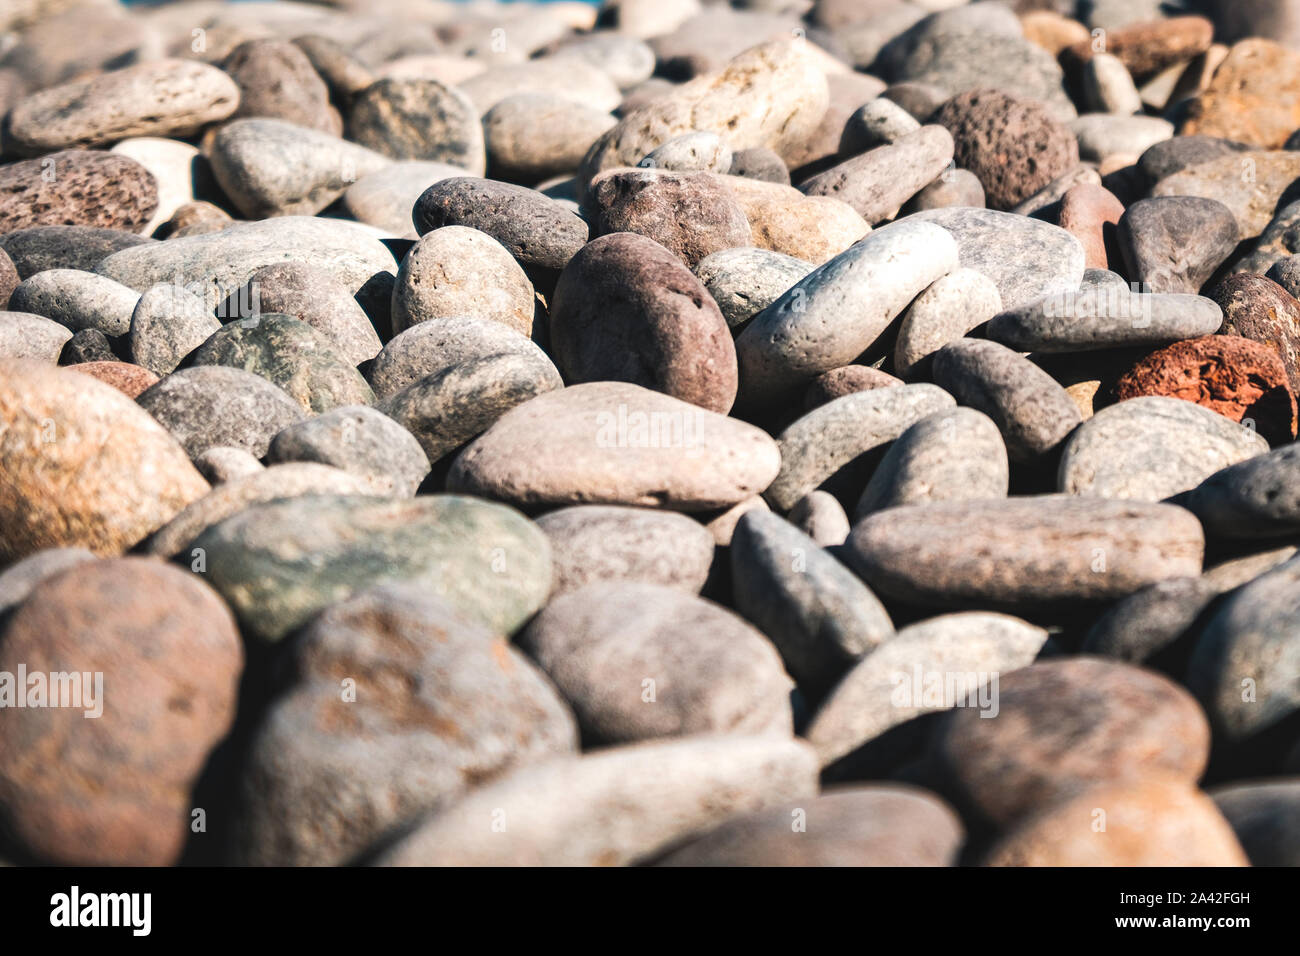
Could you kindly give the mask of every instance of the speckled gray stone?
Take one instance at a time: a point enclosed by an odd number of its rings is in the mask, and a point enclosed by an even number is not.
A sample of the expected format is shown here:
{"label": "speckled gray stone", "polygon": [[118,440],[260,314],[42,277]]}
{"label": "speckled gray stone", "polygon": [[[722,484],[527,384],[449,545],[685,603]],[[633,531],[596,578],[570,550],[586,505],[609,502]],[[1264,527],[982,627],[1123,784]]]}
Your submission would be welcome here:
{"label": "speckled gray stone", "polygon": [[538,518],[536,523],[546,534],[551,544],[554,573],[552,596],[572,591],[591,583],[632,582],[655,584],[697,593],[704,587],[716,550],[713,537],[703,525],[687,516],[647,509],[604,505],[581,505],[554,510]]}
{"label": "speckled gray stone", "polygon": [[1009,484],[1009,465],[1006,447],[996,424],[987,416],[973,408],[959,407],[936,412],[923,418],[903,432],[891,446],[872,475],[856,506],[855,520],[885,508],[934,501],[1006,498]]}
{"label": "speckled gray stone", "polygon": [[130,288],[94,273],[67,269],[56,269],[38,273],[20,283],[14,290],[9,301],[9,310],[46,316],[75,331],[92,327],[110,337],[122,336],[129,331],[133,312],[139,299],[139,294]]}
{"label": "speckled gray stone", "polygon": [[934,385],[923,383],[853,393],[830,402],[797,419],[778,438],[782,456],[781,470],[764,494],[769,504],[781,511],[787,511],[804,495],[820,487],[852,500],[866,481],[870,452],[895,439],[914,423],[935,412],[953,408],[953,397]]}
{"label": "speckled gray stone", "polygon": [[166,428],[194,459],[215,445],[242,448],[259,458],[265,455],[272,437],[285,427],[304,418],[304,410],[291,396],[262,376],[241,369],[225,366],[203,366],[180,370],[169,375],[140,395],[136,401]]}
{"label": "speckled gray stone", "polygon": [[960,268],[935,281],[906,308],[900,320],[894,352],[894,373],[901,377],[928,371],[932,356],[939,349],[985,323],[1002,310],[1002,300],[995,283],[983,273],[967,268]]}
{"label": "speckled gray stone", "polygon": [[415,437],[391,418],[368,406],[355,405],[335,408],[313,418],[288,426],[272,439],[266,457],[269,463],[313,462],[334,466],[358,478],[371,494],[412,497],[430,468],[430,463]]}
{"label": "speckled gray stone", "polygon": [[7,359],[31,359],[56,364],[59,360],[64,347],[74,335],[66,326],[40,315],[14,311],[2,311],[0,315],[0,355]]}
{"label": "speckled gray stone", "polygon": [[618,121],[610,114],[557,94],[537,92],[515,94],[497,103],[482,119],[492,174],[496,178],[526,184],[536,184],[548,178],[576,171],[586,152],[598,137]]}
{"label": "speckled gray stone", "polygon": [[1019,350],[1053,353],[1087,351],[1142,346],[1158,346],[1215,333],[1223,323],[1223,313],[1216,301],[1202,296],[1172,293],[1152,294],[1121,291],[1117,288],[1092,287],[1075,293],[1052,295],[1031,304],[1010,308],[991,320],[987,331],[990,339]]}
{"label": "speckled gray stone", "polygon": [[715,301],[733,332],[739,332],[753,316],[771,304],[812,270],[813,264],[784,254],[764,249],[741,247],[715,252],[697,263],[693,270]]}
{"label": "speckled gray stone", "polygon": [[152,243],[156,241],[125,230],[79,225],[44,225],[15,230],[0,235],[0,246],[12,260],[20,278],[25,279],[39,272],[52,269],[75,269],[92,271],[98,262],[110,255],[123,249]]}
{"label": "speckled gray stone", "polygon": [[729,172],[733,156],[732,150],[716,132],[698,131],[675,137],[652,150],[635,165],[640,167],[670,171],[704,171],[724,174]]}
{"label": "speckled gray stone", "polygon": [[1291,534],[1300,531],[1300,445],[1290,444],[1231,466],[1213,474],[1195,488],[1178,497],[1175,502],[1194,512],[1205,526],[1208,536],[1229,538],[1265,538]]}
{"label": "speckled gray stone", "polygon": [[545,353],[525,335],[497,321],[461,316],[452,316],[421,322],[392,338],[373,362],[368,373],[375,394],[381,399],[389,397],[421,379],[468,360],[499,354],[520,354],[546,359]]}
{"label": "speckled gray stone", "polygon": [[325,270],[299,262],[288,262],[261,268],[255,272],[239,295],[240,301],[257,302],[260,312],[288,315],[311,326],[329,340],[354,366],[375,357],[382,346],[375,328],[355,298]]}
{"label": "speckled gray stone", "polygon": [[1058,495],[1034,495],[979,502],[955,501],[909,505],[878,512],[857,523],[845,547],[849,562],[881,596],[927,606],[1025,607],[1063,601],[1115,600],[1165,578],[1200,574],[1204,547],[1202,530],[1192,513],[1171,505]]}
{"label": "speckled gray stone", "polygon": [[484,135],[478,111],[465,92],[432,79],[389,79],[381,80],[359,93],[350,105],[347,118],[348,139],[393,159],[435,161],[462,167],[472,174],[481,175],[485,169]]}
{"label": "speckled gray stone", "polygon": [[801,183],[799,188],[808,195],[830,196],[848,203],[872,225],[893,217],[905,202],[940,175],[953,160],[953,142],[951,134],[942,126],[924,126],[894,141],[849,159]]}
{"label": "speckled gray stone", "polygon": [[[109,339],[96,329],[83,329],[73,334],[63,347],[62,353],[58,357],[58,362],[63,365],[72,365],[96,362],[120,362],[114,351]],[[66,328],[59,326],[66,333]],[[22,316],[26,313],[15,313]]]}
{"label": "speckled gray stone", "polygon": [[861,580],[800,530],[771,512],[754,510],[743,515],[737,523],[730,546],[734,606],[775,644],[786,666],[804,692],[819,697],[857,660],[891,639],[895,630],[887,610]]}
{"label": "speckled gray stone", "polygon": [[1269,451],[1268,442],[1253,430],[1191,402],[1159,396],[1135,397],[1100,410],[1072,434],[1063,451],[1058,476],[1058,489],[1064,493],[1105,498],[1158,501],[1192,489],[1216,471]]}
{"label": "speckled gray stone", "polygon": [[551,679],[576,714],[584,739],[598,746],[659,738],[714,733],[757,734],[791,734],[794,727],[789,697],[793,684],[772,644],[759,631],[731,611],[682,590],[649,583],[623,581],[595,583],[552,599],[515,640]]}
{"label": "speckled gray stone", "polygon": [[845,125],[841,144],[845,153],[861,153],[879,146],[891,144],[920,129],[921,124],[902,107],[888,98],[880,97],[864,104],[853,113]]}
{"label": "speckled gray stone", "polygon": [[961,339],[942,347],[933,358],[933,374],[936,384],[950,392],[959,402],[981,411],[994,421],[1002,435],[1012,462],[1031,462],[1054,450],[1081,421],[1080,412],[1068,393],[1045,371],[1015,352],[996,343],[981,340]]}
{"label": "speckled gray stone", "polygon": [[1169,196],[1141,200],[1129,206],[1117,225],[1118,242],[1130,279],[1142,283],[1144,292],[1196,294],[1236,248],[1238,228],[1231,210],[1216,200],[1191,196]]}
{"label": "speckled gray stone", "polygon": [[418,238],[412,219],[412,210],[420,195],[431,186],[444,179],[466,175],[468,170],[444,163],[421,161],[404,161],[394,163],[360,178],[349,186],[339,201],[350,216],[360,222],[379,228],[388,235],[411,239]]}
{"label": "speckled gray stone", "polygon": [[984,208],[986,201],[985,191],[978,177],[967,169],[953,168],[942,173],[933,181],[922,189],[905,204],[901,212],[904,216],[917,212],[952,207],[965,207]]}
{"label": "speckled gray stone", "polygon": [[129,342],[133,362],[161,376],[167,375],[178,367],[182,360],[221,328],[221,324],[203,300],[183,287],[169,284],[161,284],[153,287],[140,296],[130,319]]}

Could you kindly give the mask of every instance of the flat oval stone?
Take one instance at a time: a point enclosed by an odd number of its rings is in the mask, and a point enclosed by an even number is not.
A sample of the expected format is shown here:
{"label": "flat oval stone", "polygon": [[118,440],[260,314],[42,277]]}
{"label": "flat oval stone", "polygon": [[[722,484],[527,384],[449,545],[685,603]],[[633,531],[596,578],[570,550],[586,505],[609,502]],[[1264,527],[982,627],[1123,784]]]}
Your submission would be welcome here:
{"label": "flat oval stone", "polygon": [[[553,760],[476,789],[466,798],[437,813],[382,854],[375,862],[388,866],[467,865],[627,865],[665,850],[668,846],[735,816],[811,797],[818,791],[816,761],[810,747],[796,740],[771,734],[762,736],[714,735],[604,749],[575,759]],[[504,812],[508,830],[494,834],[480,823]]]}
{"label": "flat oval stone", "polygon": [[900,222],[934,224],[946,229],[956,241],[960,266],[981,272],[996,283],[1005,309],[1012,309],[1056,293],[1072,293],[1080,287],[1085,269],[1084,250],[1076,238],[1064,229],[1028,217],[986,209],[974,209],[957,207],[924,211],[909,216]]}
{"label": "flat oval stone", "polygon": [[1223,321],[1223,312],[1213,299],[1187,294],[1152,294],[1122,291],[1116,288],[1092,287],[1068,294],[1054,294],[1033,303],[1004,311],[989,322],[987,333],[990,339],[1021,351],[1054,352],[1073,352],[1143,346],[1153,347],[1209,334],[1218,330]]}
{"label": "flat oval stone", "polygon": [[521,63],[493,67],[460,83],[459,88],[472,102],[480,116],[508,97],[523,92],[547,92],[565,96],[579,103],[583,103],[605,111],[611,111],[617,107],[622,97],[608,74],[598,68],[579,61],[542,58]]}
{"label": "flat oval stone", "polygon": [[356,143],[397,160],[419,160],[439,162],[461,167],[473,174],[482,175],[486,164],[483,127],[474,105],[464,92],[432,79],[389,79],[381,80],[359,93],[350,104],[347,118],[348,138]]}
{"label": "flat oval stone", "polygon": [[953,396],[932,384],[922,383],[853,393],[819,407],[796,420],[778,438],[782,458],[780,472],[763,494],[775,509],[787,512],[804,495],[820,487],[850,501],[865,483],[872,461],[870,453],[899,437],[911,425],[933,413],[954,408]]}
{"label": "flat oval stone", "polygon": [[1171,138],[1174,134],[1174,125],[1163,118],[1142,115],[1122,116],[1098,113],[1083,115],[1072,121],[1070,128],[1077,138],[1080,158],[1086,161],[1100,162],[1114,155],[1139,156],[1154,144]]}
{"label": "flat oval stone", "polygon": [[1216,472],[1195,488],[1178,497],[1177,503],[1195,513],[1205,527],[1208,536],[1227,538],[1265,538],[1292,534],[1300,529],[1300,446],[1288,444],[1267,454],[1259,455]]}
{"label": "flat oval stone", "polygon": [[[1157,777],[1149,780],[1127,779],[1097,786],[1083,794],[1050,807],[1013,830],[990,850],[983,864],[990,866],[1043,866],[1150,867],[1154,866],[1209,867],[1247,866],[1248,860],[1229,825],[1209,798],[1184,780]],[[1105,810],[1105,832],[1096,831],[1089,825],[1079,826],[1079,820],[1092,821],[1098,808]],[[1152,827],[1152,820],[1160,820],[1159,827]]]}
{"label": "flat oval stone", "polygon": [[136,234],[149,223],[158,205],[158,187],[153,175],[141,164],[124,156],[104,151],[68,150],[28,160],[0,165],[0,233],[40,226],[83,226],[118,229]]}
{"label": "flat oval stone", "polygon": [[983,273],[967,268],[959,268],[935,281],[910,304],[901,316],[894,353],[894,372],[900,376],[927,370],[934,353],[948,343],[961,338],[1002,311],[1002,300],[996,284]]}
{"label": "flat oval stone", "polygon": [[280,119],[296,125],[337,135],[342,131],[340,118],[330,105],[329,90],[304,51],[295,43],[278,39],[251,39],[236,45],[220,63],[221,69],[231,77],[239,87],[239,105],[233,116],[237,118],[256,117]]}
{"label": "flat oval stone", "polygon": [[38,273],[20,283],[10,296],[10,310],[46,316],[74,331],[93,328],[112,338],[129,332],[132,316],[140,297],[137,292],[119,283],[94,273],[68,269],[55,269]]}
{"label": "flat oval stone", "polygon": [[[1085,182],[1072,186],[1061,198],[1056,223],[1076,236],[1085,250],[1085,262],[1089,269],[1108,270],[1111,258],[1119,259],[1115,237],[1116,224],[1123,218],[1126,209],[1116,196],[1103,186]],[[1149,291],[1185,291],[1176,288]],[[1184,290],[1194,292],[1198,289]]]}
{"label": "flat oval stone", "polygon": [[260,312],[288,315],[311,326],[328,340],[355,366],[375,357],[383,346],[371,321],[351,293],[320,268],[297,262],[286,262],[258,269],[250,279],[242,301],[256,301]]}
{"label": "flat oval stone", "polygon": [[509,411],[457,458],[448,477],[448,489],[500,499],[525,507],[584,503],[640,505],[686,511],[703,511],[727,507],[763,491],[777,474],[781,455],[775,442],[758,428],[631,384],[603,382],[578,385],[543,394]]}
{"label": "flat oval stone", "polygon": [[1178,399],[1154,396],[1129,399],[1101,410],[1073,432],[1063,451],[1058,476],[1058,489],[1064,493],[1104,498],[1159,501],[1191,489],[1218,470],[1268,451],[1268,442],[1255,432],[1198,405]]}
{"label": "flat oval stone", "polygon": [[320,413],[341,405],[367,404],[375,398],[369,386],[352,364],[323,336],[305,323],[286,315],[266,314],[250,320],[239,320],[225,325],[190,355],[191,365],[219,365],[237,368],[260,375],[280,387],[309,413]]}
{"label": "flat oval stone", "polygon": [[133,362],[160,376],[168,375],[178,367],[181,361],[221,328],[221,324],[201,298],[181,287],[168,284],[159,284],[139,295],[130,319],[128,344]]}
{"label": "flat oval stone", "polygon": [[139,64],[44,89],[25,98],[14,107],[8,119],[7,137],[19,153],[37,155],[66,149],[101,146],[134,136],[186,136],[233,114],[240,101],[239,88],[228,74],[204,63],[191,60],[165,59]]}
{"label": "flat oval stone", "polygon": [[342,602],[374,584],[407,582],[443,599],[458,613],[499,633],[510,635],[542,606],[549,591],[552,574],[547,540],[536,526],[509,507],[453,495],[435,495],[403,500],[353,496],[305,496],[255,505],[205,530],[191,545],[205,553],[208,582],[224,596],[240,620],[244,633],[263,642],[276,642],[326,608]]}
{"label": "flat oval stone", "polygon": [[844,508],[835,497],[824,491],[813,491],[799,499],[787,515],[787,520],[823,548],[837,547],[844,543],[850,530],[850,523]]}
{"label": "flat oval stone", "polygon": [[654,584],[627,581],[594,583],[552,599],[515,640],[550,678],[573,709],[585,739],[599,746],[697,734],[791,734],[793,721],[788,694],[794,685],[769,640],[733,612],[682,590]]}
{"label": "flat oval stone", "polygon": [[139,405],[167,429],[190,458],[195,458],[214,446],[241,448],[259,458],[265,455],[272,437],[282,429],[304,418],[304,408],[283,390],[262,376],[239,368],[221,365],[205,365],[180,370],[168,375],[137,398]]}
{"label": "flat oval stone", "polygon": [[1008,455],[1016,462],[1030,462],[1048,454],[1060,444],[1080,422],[1080,412],[1070,396],[1043,370],[1017,353],[994,342],[971,339],[960,339],[943,347],[933,357],[933,375],[935,382],[952,394],[957,401],[975,408],[993,420],[1005,441]]}
{"label": "flat oval stone", "polygon": [[[762,866],[955,866],[965,833],[956,813],[935,795],[912,786],[877,784],[836,788],[810,800],[729,820],[657,861],[656,866]],[[795,830],[791,824],[800,812],[814,823],[807,832]]]}
{"label": "flat oval stone", "polygon": [[694,268],[695,273],[717,305],[733,333],[738,332],[752,317],[772,303],[813,269],[812,264],[788,255],[764,249],[742,247],[717,251],[699,261]]}
{"label": "flat oval stone", "polygon": [[988,720],[972,709],[955,709],[936,733],[936,751],[945,778],[956,788],[959,804],[1004,827],[1090,787],[1123,779],[1168,775],[1193,785],[1203,772],[1209,757],[1210,728],[1195,700],[1178,684],[1154,672],[1099,658],[1078,657],[1037,663],[999,678],[996,719]]}
{"label": "flat oval stone", "polygon": [[[155,560],[124,558],[85,563],[37,585],[7,626],[0,656],[3,671],[71,675],[82,707],[13,708],[6,715],[7,732],[0,741],[0,799],[12,835],[28,854],[48,864],[161,866],[176,863],[191,832],[191,792],[212,751],[233,725],[244,656],[239,634],[219,597],[197,576]],[[68,692],[67,684],[50,688],[51,696]],[[58,754],[57,761],[35,758],[45,752]]]}
{"label": "flat oval stone", "polygon": [[988,416],[970,407],[940,410],[922,418],[899,435],[874,471],[855,508],[855,518],[860,519],[871,513],[900,505],[939,501],[993,499],[1006,497],[1009,485],[1009,465],[1006,447],[997,426]]}
{"label": "flat oval stone", "polygon": [[507,97],[492,107],[483,118],[483,128],[494,177],[521,183],[538,183],[548,178],[576,171],[587,151],[599,136],[618,122],[607,112],[554,93],[526,92]]}
{"label": "flat oval stone", "polygon": [[358,405],[339,407],[301,422],[290,425],[275,435],[265,456],[270,463],[314,462],[335,467],[359,479],[366,491],[377,495],[414,496],[422,480],[429,473],[430,463],[414,436],[392,419],[371,407]]}
{"label": "flat oval stone", "polygon": [[957,267],[957,245],[944,229],[908,220],[875,231],[853,247],[810,273],[751,321],[735,340],[740,369],[742,402],[757,405],[777,404],[784,395],[822,373],[851,363],[874,345],[888,326],[923,289]]}
{"label": "flat oval stone", "polygon": [[509,410],[545,392],[563,388],[563,381],[555,367],[546,357],[535,352],[514,352],[467,359],[421,379],[377,403],[379,410],[399,423],[416,438],[430,462],[436,463],[487,430]]}
{"label": "flat oval stone", "polygon": [[160,283],[175,283],[200,296],[212,310],[243,286],[259,268],[290,260],[324,269],[354,295],[381,273],[395,274],[398,268],[392,252],[380,241],[381,235],[371,228],[340,220],[294,216],[231,225],[216,233],[176,238],[123,250],[107,257],[95,267],[95,271],[142,292]]}
{"label": "flat oval stone", "polygon": [[1039,495],[973,502],[951,501],[902,506],[876,513],[857,523],[846,544],[849,563],[880,595],[914,604],[935,605],[1033,606],[1060,601],[1116,600],[1163,578],[1199,575],[1205,545],[1200,525],[1190,513],[1171,505],[1054,495]]}
{"label": "flat oval stone", "polygon": [[723,249],[751,245],[752,237],[748,219],[730,191],[706,173],[680,173],[635,169],[610,171],[591,182],[588,201],[593,232],[600,235],[628,232],[643,235],[665,247],[691,268],[708,255]]}
{"label": "flat oval stone", "polygon": [[1141,200],[1131,205],[1119,221],[1118,240],[1130,278],[1145,285],[1144,291],[1160,293],[1197,293],[1236,248],[1238,229],[1232,211],[1216,200],[1193,196],[1169,196]]}
{"label": "flat oval stone", "polygon": [[968,170],[950,168],[913,196],[902,208],[899,215],[906,216],[916,212],[952,207],[966,207],[985,208],[986,197],[982,184],[976,175]]}
{"label": "flat oval stone", "polygon": [[1273,782],[1228,785],[1215,788],[1210,794],[1219,810],[1228,821],[1254,866],[1300,866],[1300,833],[1296,822],[1300,814],[1300,780],[1292,777]]}
{"label": "flat oval stone", "polygon": [[651,239],[634,233],[614,233],[589,242],[567,263],[550,301],[550,341],[558,366],[569,382],[627,381],[724,414],[734,403],[737,385],[735,347],[724,317],[702,284],[675,255]]}
{"label": "flat oval stone", "polygon": [[903,385],[904,381],[879,369],[864,365],[847,365],[821,374],[809,385],[804,394],[803,411],[809,412],[836,399],[856,392]]}
{"label": "flat oval stone", "polygon": [[[297,683],[275,702],[253,737],[240,783],[243,809],[234,827],[232,856],[239,865],[345,865],[396,827],[450,801],[478,781],[576,749],[577,735],[572,716],[538,670],[505,640],[481,624],[460,618],[443,602],[407,584],[374,586],[321,613],[291,650]],[[350,701],[339,693],[338,674],[354,675],[356,698]],[[392,680],[420,674],[430,679]]]}
{"label": "flat oval stone", "polygon": [[[25,280],[38,272],[54,269],[75,269],[92,272],[100,260],[122,249],[150,243],[154,241],[138,234],[117,229],[88,226],[68,226],[46,225],[17,229],[0,235],[0,247],[12,261],[17,273],[17,280]],[[0,304],[5,299],[0,293]]]}
{"label": "flat oval stone", "polygon": [[444,179],[465,176],[469,170],[444,163],[425,161],[399,161],[361,177],[347,189],[339,201],[353,219],[375,227],[389,235],[413,240],[418,238],[412,219],[412,210],[421,194],[431,186]]}
{"label": "flat oval stone", "polygon": [[419,196],[412,214],[417,231],[422,234],[450,225],[459,225],[477,229],[495,238],[526,268],[559,271],[588,239],[588,225],[581,219],[538,191],[495,181],[468,177],[442,179]]}
{"label": "flat oval stone", "polygon": [[[1007,615],[979,612],[936,616],[903,629],[855,665],[834,688],[818,710],[806,732],[824,767],[850,757],[883,734],[924,714],[959,705],[992,707],[989,685],[993,677],[1030,665],[1049,638],[1044,630]],[[959,675],[962,696],[946,697],[943,689],[949,675]]]}
{"label": "flat oval stone", "polygon": [[1187,685],[1206,709],[1218,739],[1236,746],[1287,720],[1293,720],[1300,709],[1300,642],[1297,638],[1297,586],[1300,582],[1300,562],[1293,558],[1226,596],[1202,628],[1187,668]]}
{"label": "flat oval stone", "polygon": [[886,608],[855,575],[801,531],[770,511],[754,510],[740,516],[730,544],[732,583],[735,607],[776,645],[787,668],[805,694],[820,696],[858,660],[892,638],[895,630]]}
{"label": "flat oval stone", "polygon": [[536,522],[550,540],[555,577],[551,596],[570,592],[593,583],[643,583],[675,588],[697,594],[704,586],[714,558],[714,539],[707,529],[692,518],[674,513],[608,505],[581,505],[555,510],[539,517]]}
{"label": "flat oval stone", "polygon": [[6,360],[0,380],[0,560],[2,566],[43,548],[79,546],[103,555],[124,552],[209,489],[170,434],[120,391],[91,377],[31,361]]}
{"label": "flat oval stone", "polygon": [[906,134],[890,144],[879,146],[843,162],[801,183],[800,189],[810,195],[830,196],[845,201],[869,223],[874,224],[893,217],[904,203],[941,174],[953,160],[953,138],[943,126],[928,125]]}
{"label": "flat oval stone", "polygon": [[1162,661],[1160,655],[1174,652],[1191,631],[1202,611],[1227,588],[1207,576],[1170,578],[1148,586],[1117,602],[1097,619],[1089,629],[1081,646],[1082,653],[1114,659],[1122,662],[1158,668]]}
{"label": "flat oval stone", "polygon": [[523,269],[506,248],[490,234],[466,226],[450,225],[425,233],[403,259],[392,294],[392,321],[394,332],[400,333],[424,321],[455,316],[469,316],[498,322],[524,334],[531,333],[534,316],[534,290]]}
{"label": "flat oval stone", "polygon": [[469,360],[500,354],[525,355],[549,361],[545,353],[525,335],[497,321],[463,316],[451,316],[420,322],[391,339],[373,362],[368,373],[372,387],[379,398],[388,398],[417,381]]}
{"label": "flat oval stone", "polygon": [[212,139],[207,153],[217,182],[239,210],[249,219],[263,219],[275,216],[313,216],[337,200],[354,181],[391,163],[388,157],[330,134],[274,119],[252,118],[237,120],[222,126]]}
{"label": "flat oval stone", "polygon": [[73,337],[73,333],[64,325],[40,315],[15,311],[2,311],[0,315],[0,356],[4,359],[28,359],[57,365],[65,344]]}

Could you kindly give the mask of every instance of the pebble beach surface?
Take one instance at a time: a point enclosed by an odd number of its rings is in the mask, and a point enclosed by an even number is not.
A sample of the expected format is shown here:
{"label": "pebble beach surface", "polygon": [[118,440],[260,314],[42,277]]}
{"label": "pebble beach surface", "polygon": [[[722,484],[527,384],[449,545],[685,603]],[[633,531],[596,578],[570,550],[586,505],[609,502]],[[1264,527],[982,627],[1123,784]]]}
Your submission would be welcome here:
{"label": "pebble beach surface", "polygon": [[161,865],[1300,866],[1300,2],[1028,0],[628,0],[507,4],[398,0],[121,5],[115,0],[15,0],[0,11],[0,864]]}

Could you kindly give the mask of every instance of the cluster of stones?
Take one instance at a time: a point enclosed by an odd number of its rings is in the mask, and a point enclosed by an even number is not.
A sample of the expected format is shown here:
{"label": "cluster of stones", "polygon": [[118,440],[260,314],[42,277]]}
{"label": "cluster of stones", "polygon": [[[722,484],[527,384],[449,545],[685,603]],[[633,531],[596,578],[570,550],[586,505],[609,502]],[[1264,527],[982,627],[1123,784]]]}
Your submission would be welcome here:
{"label": "cluster of stones", "polygon": [[[1300,444],[1300,17],[1294,5],[1214,0],[1183,16],[1156,2],[963,3],[934,0],[806,0],[704,5],[695,0],[457,6],[424,0],[119,7],[114,0],[27,0],[0,12],[0,798],[0,859],[39,864],[1300,865]],[[92,675],[76,708],[30,675]]]}

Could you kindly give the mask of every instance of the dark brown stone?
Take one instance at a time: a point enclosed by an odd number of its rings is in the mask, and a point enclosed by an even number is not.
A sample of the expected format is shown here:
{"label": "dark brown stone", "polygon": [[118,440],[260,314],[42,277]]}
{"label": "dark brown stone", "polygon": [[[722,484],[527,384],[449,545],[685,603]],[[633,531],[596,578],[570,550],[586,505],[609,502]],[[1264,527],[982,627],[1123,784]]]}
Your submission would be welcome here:
{"label": "dark brown stone", "polygon": [[[1139,84],[1170,66],[1189,60],[1208,49],[1213,39],[1213,25],[1208,19],[1198,16],[1184,16],[1133,24],[1106,31],[1104,50],[1120,59]],[[1094,40],[1090,38],[1067,47],[1059,56],[1066,70],[1078,69],[1095,55]]]}
{"label": "dark brown stone", "polygon": [[1280,355],[1293,393],[1300,394],[1300,303],[1275,282],[1260,275],[1241,273],[1227,278],[1206,294],[1222,308],[1224,321],[1218,332],[1236,335],[1270,346]]}

